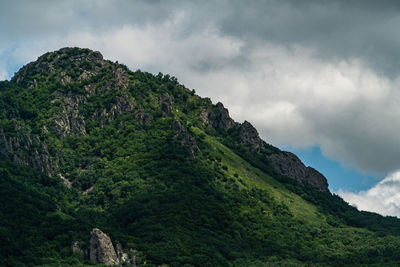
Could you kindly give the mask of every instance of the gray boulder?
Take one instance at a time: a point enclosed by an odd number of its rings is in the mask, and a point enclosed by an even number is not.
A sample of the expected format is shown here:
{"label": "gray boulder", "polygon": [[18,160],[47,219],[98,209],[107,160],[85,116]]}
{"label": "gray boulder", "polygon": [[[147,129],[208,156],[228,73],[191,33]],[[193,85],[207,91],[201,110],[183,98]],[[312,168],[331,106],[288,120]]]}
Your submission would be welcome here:
{"label": "gray boulder", "polygon": [[110,237],[97,228],[95,228],[91,231],[90,248],[90,261],[94,263],[99,263],[109,265],[118,265],[120,263],[113,245],[111,241]]}

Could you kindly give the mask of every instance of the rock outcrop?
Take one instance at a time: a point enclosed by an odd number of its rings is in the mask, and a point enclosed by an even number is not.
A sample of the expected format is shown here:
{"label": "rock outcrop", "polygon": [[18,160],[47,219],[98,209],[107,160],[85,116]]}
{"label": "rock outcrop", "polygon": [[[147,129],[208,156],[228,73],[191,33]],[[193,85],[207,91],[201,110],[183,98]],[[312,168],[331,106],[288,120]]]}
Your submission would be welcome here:
{"label": "rock outcrop", "polygon": [[65,137],[72,134],[81,135],[86,135],[85,118],[80,114],[79,109],[80,105],[83,105],[87,102],[85,97],[81,95],[70,92],[66,94],[56,92],[57,100],[61,101],[60,110],[61,111],[57,117],[53,118],[50,128],[57,132],[61,137]]}
{"label": "rock outcrop", "polygon": [[110,266],[131,266],[135,267],[139,265],[146,264],[146,257],[139,251],[135,249],[131,248],[127,249],[123,249],[122,245],[118,242],[116,242],[115,249],[111,241],[110,237],[95,227],[91,232],[90,246],[91,247],[87,248],[82,241],[74,241],[71,246],[72,253],[80,256],[85,259],[89,259],[92,263],[99,264],[104,264]]}
{"label": "rock outcrop", "polygon": [[180,140],[180,142],[181,146],[187,148],[190,153],[192,157],[194,157],[196,152],[199,151],[196,140],[182,124],[179,120],[175,119],[172,124],[171,128],[176,132],[175,139]]}
{"label": "rock outcrop", "polygon": [[116,103],[112,105],[109,109],[105,108],[100,109],[100,108],[96,110],[92,116],[92,119],[98,121],[100,127],[103,127],[113,121],[117,115],[118,115],[132,111],[134,108],[134,106],[129,97],[126,93],[125,93],[120,96],[116,96],[115,101]]}
{"label": "rock outcrop", "polygon": [[139,122],[140,123],[145,124],[149,124],[151,123],[151,119],[150,115],[146,113],[144,109],[141,107],[139,108],[138,108],[135,114],[135,120]]}
{"label": "rock outcrop", "polygon": [[159,97],[158,102],[162,111],[164,116],[171,116],[172,114],[172,110],[173,100],[171,96],[167,95],[162,95],[164,96]]}
{"label": "rock outcrop", "polygon": [[[13,122],[14,132],[12,135],[6,135],[4,129],[0,128],[0,154],[5,157],[9,158],[18,164],[27,166],[29,165],[45,173],[50,176],[54,176],[54,166],[46,143],[42,141],[36,136],[32,136],[27,129],[20,124],[16,121]],[[31,153],[27,153],[28,150]]]}
{"label": "rock outcrop", "polygon": [[328,191],[328,186],[327,179],[320,173],[314,169],[310,167],[306,167],[296,155],[290,152],[283,152],[279,153],[273,154],[266,156],[270,164],[277,173],[295,180],[302,185],[307,185],[312,187],[320,191]]}
{"label": "rock outcrop", "polygon": [[[98,120],[101,126],[108,122],[112,121],[116,115],[131,111],[134,107],[132,102],[127,93],[129,86],[129,76],[126,70],[122,65],[105,60],[100,52],[92,51],[88,49],[63,48],[55,52],[47,53],[40,57],[35,61],[28,64],[19,70],[12,79],[18,84],[29,87],[36,87],[47,83],[50,79],[59,81],[64,87],[65,92],[55,91],[53,95],[53,99],[51,103],[59,106],[60,110],[59,114],[55,117],[51,118],[49,122],[50,128],[56,131],[62,137],[73,134],[82,135],[86,135],[86,125],[85,121],[89,118],[84,116],[81,108],[90,102],[90,98],[94,95],[99,94],[105,94],[111,91],[117,91],[121,94],[116,94],[114,104],[107,109],[105,108],[97,109],[91,118]],[[46,79],[39,82],[35,79],[29,78],[32,73],[38,75],[42,74]],[[99,83],[104,73],[108,74],[108,78]],[[74,92],[74,87],[78,87],[79,92]]]}
{"label": "rock outcrop", "polygon": [[[100,52],[87,49],[78,49],[66,47],[54,52],[50,52],[40,56],[37,60],[26,65],[19,70],[12,79],[14,81],[18,84],[24,85],[30,87],[38,85],[36,79],[27,79],[29,73],[35,73],[37,74],[44,73],[48,80],[54,77],[60,81],[63,85],[75,82],[79,82],[90,78],[98,74],[107,63],[103,58]],[[82,70],[78,72],[76,71],[67,71],[67,67],[75,67],[75,70],[79,68]]]}
{"label": "rock outcrop", "polygon": [[129,250],[129,254],[125,251],[123,249],[120,243],[117,243],[116,248],[117,255],[119,260],[121,264],[126,264],[130,266],[136,267],[137,265],[136,257],[137,251],[132,249]]}
{"label": "rock outcrop", "polygon": [[110,238],[110,237],[97,228],[95,228],[91,231],[90,248],[90,261],[94,263],[99,263],[107,265],[119,265],[120,262]]}
{"label": "rock outcrop", "polygon": [[216,129],[221,129],[226,131],[232,128],[238,124],[229,116],[229,111],[224,107],[222,103],[218,102],[215,106],[210,106],[211,102],[210,100],[210,104],[208,104],[206,108],[204,108],[200,115],[202,119],[206,126],[210,128]]}
{"label": "rock outcrop", "polygon": [[[237,143],[246,146],[253,153],[265,153],[267,150],[267,160],[274,170],[277,173],[292,179],[304,186],[310,186],[319,191],[328,191],[328,185],[327,180],[321,173],[310,167],[306,167],[297,156],[289,152],[283,152],[276,148],[269,145],[261,139],[257,130],[250,122],[245,121],[241,124],[237,123],[230,117],[228,111],[220,102],[213,106],[208,98],[203,99],[205,108],[201,112],[200,116],[206,126],[217,131],[221,130],[226,131],[233,129],[235,133]],[[175,129],[181,129],[177,123],[175,123]]]}
{"label": "rock outcrop", "polygon": [[239,129],[239,133],[240,143],[247,145],[248,145],[257,151],[260,151],[264,146],[264,141],[262,141],[257,130],[247,121],[243,121],[245,122],[241,124]]}
{"label": "rock outcrop", "polygon": [[[319,191],[328,191],[328,185],[327,180],[321,173],[310,167],[306,167],[294,153],[279,151],[277,148],[273,153],[266,156],[269,163],[278,174],[282,175],[295,180],[295,181],[304,186],[310,186]],[[247,121],[246,121],[239,126],[239,142],[250,147],[254,152],[260,152],[268,146],[259,136],[258,131]]]}

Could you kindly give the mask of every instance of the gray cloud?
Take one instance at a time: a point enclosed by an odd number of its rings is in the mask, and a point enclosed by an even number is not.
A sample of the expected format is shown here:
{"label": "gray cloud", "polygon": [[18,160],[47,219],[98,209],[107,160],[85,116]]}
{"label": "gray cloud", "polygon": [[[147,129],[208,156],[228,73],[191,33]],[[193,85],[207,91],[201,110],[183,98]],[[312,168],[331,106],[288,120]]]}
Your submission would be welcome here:
{"label": "gray cloud", "polygon": [[400,55],[397,51],[400,43],[400,37],[396,30],[400,25],[400,5],[398,1],[337,1],[317,1],[313,0],[297,1],[293,0],[283,1],[274,0],[260,1],[209,1],[207,5],[200,1],[133,1],[123,0],[111,1],[79,0],[59,1],[44,0],[34,1],[23,0],[15,1],[6,0],[0,2],[0,31],[2,35],[2,42],[10,45],[17,40],[21,41],[29,39],[47,38],[45,36],[63,35],[75,31],[87,30],[93,32],[98,32],[128,25],[142,26],[161,22],[169,19],[178,12],[186,12],[190,18],[179,34],[183,38],[194,31],[204,28],[211,24],[225,35],[246,40],[246,44],[250,49],[256,44],[267,42],[279,45],[296,44],[316,49],[320,58],[365,58],[376,71],[383,72],[387,75],[395,76],[400,66]]}
{"label": "gray cloud", "polygon": [[400,37],[397,33],[400,23],[399,10],[400,6],[398,1],[294,1],[254,1],[249,6],[248,2],[235,1],[229,10],[228,15],[218,17],[218,22],[222,31],[238,37],[260,42],[266,41],[278,44],[289,44],[293,43],[317,49],[320,57],[329,58],[347,58],[351,57],[364,58],[378,70],[391,75],[396,74],[399,67],[400,56],[397,51],[400,43]]}
{"label": "gray cloud", "polygon": [[362,171],[383,175],[400,168],[400,141],[398,137],[400,110],[399,70],[400,54],[396,52],[400,42],[400,37],[396,32],[400,25],[399,6],[398,1],[279,1],[212,1],[207,4],[197,1],[79,1],[75,0],[65,1],[9,1],[0,1],[0,78],[9,77],[16,65],[21,65],[35,59],[42,53],[65,46],[80,46],[100,50],[107,58],[123,62],[133,69],[138,68],[155,73],[159,71],[177,76],[187,87],[194,88],[203,96],[211,96],[213,101],[223,101],[237,120],[250,120],[257,126],[265,140],[274,144],[297,147],[319,145],[325,155]]}

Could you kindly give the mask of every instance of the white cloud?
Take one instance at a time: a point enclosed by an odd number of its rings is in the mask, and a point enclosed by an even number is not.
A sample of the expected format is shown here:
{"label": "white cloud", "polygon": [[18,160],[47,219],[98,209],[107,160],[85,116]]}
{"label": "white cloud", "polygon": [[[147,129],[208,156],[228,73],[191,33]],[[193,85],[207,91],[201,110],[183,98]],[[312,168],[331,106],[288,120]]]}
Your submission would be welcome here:
{"label": "white cloud", "polygon": [[139,68],[149,71],[156,72],[161,71],[167,73],[171,73],[179,77],[190,70],[194,70],[201,67],[205,64],[212,66],[221,64],[228,59],[237,56],[243,44],[240,40],[221,35],[215,28],[207,27],[187,35],[181,36],[188,19],[182,11],[171,19],[161,24],[152,24],[141,26],[126,25],[120,28],[108,30],[99,34],[91,32],[72,33],[65,41],[70,45],[85,46],[100,50],[105,57],[119,60],[128,64],[134,69]]}
{"label": "white cloud", "polygon": [[400,218],[400,172],[395,172],[387,177],[381,181],[376,185],[370,189],[366,191],[361,191],[357,193],[343,191],[339,190],[338,194],[346,201],[350,204],[356,206],[360,210],[375,212],[383,215],[387,215],[396,216]]}

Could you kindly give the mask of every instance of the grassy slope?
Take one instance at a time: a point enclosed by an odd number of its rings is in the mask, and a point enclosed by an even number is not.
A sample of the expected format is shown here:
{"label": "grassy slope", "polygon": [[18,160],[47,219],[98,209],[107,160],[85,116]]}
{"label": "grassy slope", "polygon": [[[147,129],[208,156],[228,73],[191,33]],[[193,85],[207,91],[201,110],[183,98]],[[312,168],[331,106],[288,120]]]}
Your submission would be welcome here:
{"label": "grassy slope", "polygon": [[[239,186],[247,188],[260,188],[264,190],[278,201],[289,207],[292,214],[298,218],[311,223],[325,223],[325,217],[317,211],[316,207],[310,204],[297,195],[296,195],[289,191],[280,183],[260,170],[254,167],[221,143],[216,138],[206,134],[205,142],[215,148],[215,152],[221,159],[222,165],[228,166],[227,174],[230,178],[235,179]],[[192,130],[197,134],[205,133],[198,128],[192,126]],[[236,173],[238,177],[234,177]]]}
{"label": "grassy slope", "polygon": [[[240,188],[258,188],[264,190],[277,201],[288,207],[290,212],[298,222],[305,225],[310,230],[308,238],[317,244],[315,250],[325,257],[313,259],[315,265],[326,265],[326,258],[331,258],[331,265],[342,265],[343,261],[349,263],[353,261],[353,265],[365,265],[364,261],[357,256],[359,254],[374,255],[378,258],[385,253],[385,244],[393,242],[398,243],[397,237],[393,236],[383,237],[363,228],[358,228],[345,225],[335,226],[331,226],[327,221],[326,215],[319,211],[316,206],[308,202],[296,194],[290,191],[283,185],[259,169],[254,167],[219,141],[218,138],[208,135],[200,129],[192,126],[191,130],[197,135],[205,135],[204,141],[211,146],[215,153],[221,160],[221,164],[227,166],[226,174],[238,184]],[[284,259],[271,257],[269,262],[255,262],[237,261],[238,265],[259,266],[282,265],[287,266],[310,265],[304,262],[288,258]],[[380,266],[382,264],[396,266],[396,260],[390,261],[377,259],[377,262],[368,264]],[[242,212],[247,213],[246,208],[242,208]]]}

